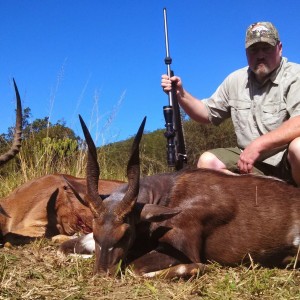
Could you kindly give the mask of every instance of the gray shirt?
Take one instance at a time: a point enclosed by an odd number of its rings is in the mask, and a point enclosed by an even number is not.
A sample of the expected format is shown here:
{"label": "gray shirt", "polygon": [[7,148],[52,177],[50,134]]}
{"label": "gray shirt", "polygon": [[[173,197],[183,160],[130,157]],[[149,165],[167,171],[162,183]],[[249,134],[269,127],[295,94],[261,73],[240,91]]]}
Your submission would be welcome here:
{"label": "gray shirt", "polygon": [[[258,84],[249,68],[245,67],[230,74],[222,83],[211,97],[203,100],[208,110],[210,120],[213,124],[218,125],[225,119],[231,117],[237,138],[237,144],[240,149],[244,149],[249,143],[258,137],[280,126],[286,120],[295,116],[300,115],[300,64],[288,62],[286,58],[282,58],[280,66],[272,72],[270,78],[261,85]],[[261,159],[265,162],[276,166],[280,161],[287,146],[283,148],[275,149],[267,153]]]}

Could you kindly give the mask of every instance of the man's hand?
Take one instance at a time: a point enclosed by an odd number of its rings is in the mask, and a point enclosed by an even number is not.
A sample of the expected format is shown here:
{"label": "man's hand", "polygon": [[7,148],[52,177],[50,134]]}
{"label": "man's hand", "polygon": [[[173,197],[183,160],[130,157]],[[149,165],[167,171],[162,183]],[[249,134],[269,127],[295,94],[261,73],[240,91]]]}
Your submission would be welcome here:
{"label": "man's hand", "polygon": [[177,76],[172,76],[170,79],[168,75],[164,74],[161,79],[161,87],[163,88],[164,92],[169,93],[172,89],[172,87],[174,87],[177,95],[183,92],[183,88],[181,78]]}
{"label": "man's hand", "polygon": [[164,92],[169,93],[174,87],[177,99],[180,106],[191,118],[197,122],[201,123],[206,124],[210,123],[208,111],[203,103],[186,91],[183,87],[182,81],[180,77],[176,76],[169,77],[168,75],[164,74],[161,78],[161,86]]}
{"label": "man's hand", "polygon": [[240,157],[237,165],[240,171],[240,173],[244,174],[251,173],[253,169],[253,167],[255,163],[258,159],[260,155],[259,149],[255,142],[255,141],[248,145],[240,155]]}

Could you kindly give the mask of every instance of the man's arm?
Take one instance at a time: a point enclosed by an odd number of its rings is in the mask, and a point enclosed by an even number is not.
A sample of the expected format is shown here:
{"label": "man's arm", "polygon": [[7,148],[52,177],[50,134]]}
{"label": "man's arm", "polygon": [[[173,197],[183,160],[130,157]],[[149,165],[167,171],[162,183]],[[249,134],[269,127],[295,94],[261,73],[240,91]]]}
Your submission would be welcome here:
{"label": "man's arm", "polygon": [[246,147],[242,153],[238,162],[238,166],[242,174],[251,172],[254,164],[259,158],[262,155],[266,152],[289,144],[291,141],[300,136],[300,116],[296,116],[291,118],[283,123],[277,128],[259,137],[252,142]]}

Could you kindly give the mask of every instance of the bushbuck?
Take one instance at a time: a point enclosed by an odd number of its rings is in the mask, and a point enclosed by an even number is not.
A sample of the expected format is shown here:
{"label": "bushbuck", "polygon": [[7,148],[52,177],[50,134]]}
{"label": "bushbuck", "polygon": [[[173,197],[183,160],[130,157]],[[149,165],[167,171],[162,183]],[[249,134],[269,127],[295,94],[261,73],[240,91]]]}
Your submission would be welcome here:
{"label": "bushbuck", "polygon": [[[17,188],[7,196],[0,200],[0,243],[23,244],[37,237],[46,237],[50,238],[59,234],[70,236],[76,233],[86,233],[91,232],[92,214],[90,210],[79,202],[66,183],[66,178],[76,189],[80,193],[86,193],[86,180],[82,178],[78,178],[68,175],[58,174],[44,176],[30,181]],[[17,86],[14,80],[14,85],[17,103],[15,132],[12,146],[9,151],[0,156],[0,166],[7,162],[17,154],[21,146],[22,118],[22,112],[21,101]],[[99,192],[103,195],[109,194],[118,186],[124,182],[113,180],[99,180]]]}
{"label": "bushbuck", "polygon": [[167,277],[182,276],[190,276],[203,271],[208,262],[216,262],[222,265],[233,266],[254,262],[266,267],[285,267],[290,264],[296,266],[300,242],[300,189],[274,178],[248,174],[239,176],[208,169],[185,169],[178,172],[150,176],[140,179],[139,156],[139,142],[142,135],[144,120],[135,138],[127,168],[128,183],[121,186],[105,200],[98,197],[97,188],[99,172],[96,148],[82,119],[80,119],[89,149],[87,168],[87,193],[81,201],[87,201],[93,214],[93,233],[61,244],[59,254],[95,252],[94,273],[114,274],[121,259],[125,265],[130,264],[136,274],[150,277],[163,274]]}

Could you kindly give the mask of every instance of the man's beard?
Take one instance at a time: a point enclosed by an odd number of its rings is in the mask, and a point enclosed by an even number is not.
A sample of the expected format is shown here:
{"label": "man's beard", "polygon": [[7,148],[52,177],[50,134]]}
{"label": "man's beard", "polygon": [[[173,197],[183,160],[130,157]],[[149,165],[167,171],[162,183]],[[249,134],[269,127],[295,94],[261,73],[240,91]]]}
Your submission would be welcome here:
{"label": "man's beard", "polygon": [[271,72],[270,68],[264,63],[259,62],[255,67],[253,71],[256,76],[256,78],[260,81],[264,80]]}

